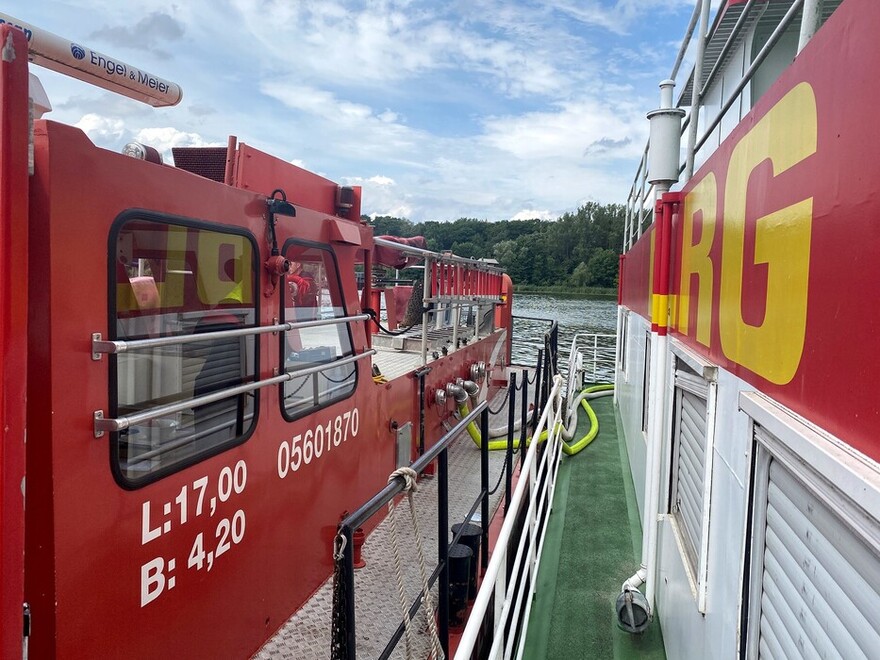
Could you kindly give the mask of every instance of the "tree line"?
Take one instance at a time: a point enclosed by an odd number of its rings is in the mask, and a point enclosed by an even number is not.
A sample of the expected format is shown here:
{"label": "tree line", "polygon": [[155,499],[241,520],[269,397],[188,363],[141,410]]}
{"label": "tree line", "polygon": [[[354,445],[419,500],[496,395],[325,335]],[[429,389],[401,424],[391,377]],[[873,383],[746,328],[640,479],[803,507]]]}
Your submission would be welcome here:
{"label": "tree line", "polygon": [[425,237],[429,249],[436,251],[451,250],[455,255],[477,258],[496,258],[517,285],[545,287],[569,287],[579,289],[590,287],[616,287],[619,255],[622,246],[625,218],[625,206],[618,204],[600,205],[589,201],[573,213],[566,213],[555,220],[511,220],[492,222],[470,218],[461,218],[453,222],[430,221],[415,223],[403,218],[384,216],[362,218],[375,228],[374,234],[407,237],[421,235]]}

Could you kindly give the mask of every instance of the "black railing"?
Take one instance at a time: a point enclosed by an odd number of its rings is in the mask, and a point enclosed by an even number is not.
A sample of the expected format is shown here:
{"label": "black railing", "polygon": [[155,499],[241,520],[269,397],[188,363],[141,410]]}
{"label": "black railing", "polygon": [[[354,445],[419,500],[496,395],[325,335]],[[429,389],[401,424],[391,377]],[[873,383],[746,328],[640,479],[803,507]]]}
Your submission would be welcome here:
{"label": "black railing", "polygon": [[[426,450],[420,435],[419,458],[410,466],[419,476],[433,460],[437,459],[437,525],[438,531],[437,562],[428,580],[429,590],[439,579],[438,632],[444,653],[448,656],[449,589],[448,548],[458,542],[465,529],[463,524],[448,544],[449,517],[448,504],[448,447],[478,416],[481,436],[480,491],[462,522],[469,523],[479,507],[481,519],[480,566],[484,572],[489,561],[488,525],[490,518],[490,492],[488,449],[489,444],[488,403],[483,402],[431,447]],[[336,542],[342,544],[342,552],[336,559],[334,582],[332,660],[355,660],[357,640],[356,634],[353,533],[405,489],[404,477],[396,477],[356,511],[340,522]],[[538,407],[529,422],[529,370],[522,369],[519,380],[516,372],[510,373],[507,400],[508,412],[506,459],[500,479],[504,480],[504,511],[509,510],[516,459],[522,464],[527,448],[527,439],[538,418]],[[555,340],[557,326],[554,321],[545,335],[545,350],[539,352],[538,368],[533,378],[536,405],[548,397],[542,393],[544,383],[552,381],[556,361]],[[378,658],[382,660],[389,658],[405,633],[405,625],[402,620]],[[425,594],[423,588],[409,606],[407,616],[410,621],[415,618],[423,603]],[[518,451],[514,449],[515,420],[518,406],[521,417]],[[488,624],[482,646],[491,645],[493,626]],[[510,538],[513,544],[518,543],[522,528]],[[517,401],[517,394],[521,389],[522,397]],[[511,553],[509,564],[515,559]]]}
{"label": "black railing", "polygon": [[[444,654],[448,655],[449,590],[448,561],[448,474],[447,454],[448,446],[479,416],[481,435],[486,441],[481,443],[481,491],[464,522],[469,522],[477,507],[481,506],[482,533],[481,544],[481,559],[484,568],[488,563],[489,481],[488,468],[488,403],[482,402],[434,445],[428,449],[409,467],[420,475],[432,461],[437,460],[438,502],[438,561],[428,581],[429,590],[439,578],[438,630]],[[342,551],[336,555],[331,652],[332,660],[356,660],[356,649],[354,559],[353,533],[405,489],[405,479],[399,475],[357,510],[345,518],[338,526],[337,543],[342,545]],[[406,631],[403,620],[379,657],[388,658]],[[424,588],[410,605],[407,616],[410,621],[417,614],[425,595]]]}

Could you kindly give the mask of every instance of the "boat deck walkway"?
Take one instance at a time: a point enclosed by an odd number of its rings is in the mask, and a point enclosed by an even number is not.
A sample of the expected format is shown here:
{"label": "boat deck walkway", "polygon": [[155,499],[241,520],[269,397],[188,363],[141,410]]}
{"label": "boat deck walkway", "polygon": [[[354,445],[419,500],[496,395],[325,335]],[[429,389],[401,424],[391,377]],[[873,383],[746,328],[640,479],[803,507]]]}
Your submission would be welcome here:
{"label": "boat deck walkway", "polygon": [[[378,658],[397,628],[401,619],[392,546],[390,520],[386,517],[369,535],[362,549],[367,566],[355,572],[355,598],[357,634],[357,657],[367,659]],[[257,660],[274,660],[278,658],[297,660],[326,660],[330,655],[333,596],[333,580],[331,575],[316,592],[253,657]],[[480,451],[464,430],[448,449],[449,524],[462,522],[480,492]],[[438,479],[422,479],[414,497],[428,570],[433,570],[437,557],[437,501]],[[406,539],[398,544],[403,561],[403,571],[408,601],[413,600],[420,590],[419,560],[414,542],[415,534],[406,501],[399,498],[397,516],[400,539]],[[416,646],[413,657],[427,658],[430,640],[421,612],[414,621],[416,629]],[[499,480],[504,464],[504,452],[489,452],[489,473],[492,485]],[[498,488],[490,497],[490,511],[493,515],[502,500],[503,488]],[[405,660],[407,646],[402,640],[391,654],[391,660]],[[505,410],[497,416],[489,416],[492,425],[505,423]],[[499,408],[505,394],[501,390],[490,404]],[[435,584],[433,599],[437,603],[437,589]],[[479,508],[473,521],[479,523]]]}
{"label": "boat deck walkway", "polygon": [[[617,628],[615,602],[622,584],[638,567],[641,545],[641,526],[623,437],[619,432],[612,397],[604,397],[591,402],[600,424],[599,436],[580,453],[572,457],[563,456],[537,581],[537,591],[532,608],[523,657],[532,660],[569,660],[617,658],[665,659],[660,622],[656,619],[642,635],[630,635]],[[587,430],[579,428],[579,435]]]}

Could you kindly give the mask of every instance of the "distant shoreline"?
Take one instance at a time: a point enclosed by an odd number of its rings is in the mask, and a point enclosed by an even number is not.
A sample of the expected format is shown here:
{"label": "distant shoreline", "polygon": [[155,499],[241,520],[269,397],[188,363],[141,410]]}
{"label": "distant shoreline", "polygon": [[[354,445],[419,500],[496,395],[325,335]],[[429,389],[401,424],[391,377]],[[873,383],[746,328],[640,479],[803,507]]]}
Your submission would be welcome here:
{"label": "distant shoreline", "polygon": [[514,297],[518,294],[535,294],[552,295],[561,297],[572,298],[616,299],[618,291],[614,288],[596,287],[575,288],[567,286],[543,286],[523,284],[519,285],[514,284]]}

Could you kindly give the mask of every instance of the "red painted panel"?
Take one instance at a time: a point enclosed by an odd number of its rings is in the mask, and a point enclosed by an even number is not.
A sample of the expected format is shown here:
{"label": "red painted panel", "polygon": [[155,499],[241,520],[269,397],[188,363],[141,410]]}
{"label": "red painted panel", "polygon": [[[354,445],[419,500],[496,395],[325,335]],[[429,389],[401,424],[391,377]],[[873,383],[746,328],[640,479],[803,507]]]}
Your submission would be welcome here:
{"label": "red painted panel", "polygon": [[[275,189],[283,189],[293,204],[334,216],[336,215],[336,195],[338,187],[336,183],[283,160],[260,151],[241,142],[237,152],[234,186],[268,196]],[[346,215],[351,221],[360,222],[361,200],[361,187],[354,187],[353,205]]]}
{"label": "red painted panel", "polygon": [[[880,178],[876,166],[876,108],[880,99],[880,51],[875,44],[880,25],[880,9],[871,0],[847,0],[684,189],[689,200],[711,200],[696,214],[690,246],[699,243],[701,231],[711,231],[711,214],[717,214],[708,260],[694,257],[711,275],[711,298],[701,301],[692,286],[689,297],[678,302],[688,307],[687,332],[676,331],[683,342],[875,459],[880,459],[880,385],[875,377],[880,316],[875,293],[880,277]],[[805,290],[798,288],[798,260],[806,258]],[[702,342],[697,338],[697,312],[709,320]],[[673,272],[674,294],[682,294],[681,262]],[[682,255],[682,218],[676,218],[676,254]],[[747,174],[744,197],[736,192],[735,181]],[[748,167],[753,158],[751,173],[729,166],[737,158]],[[811,94],[815,100],[815,128],[810,128]],[[797,98],[797,112],[779,110]],[[802,293],[806,303],[804,313],[797,304]],[[806,208],[807,225],[797,220]],[[761,161],[762,149],[775,150]],[[769,333],[774,323],[785,332]],[[797,230],[807,226],[806,240]],[[740,223],[737,207],[745,209]]]}
{"label": "red painted panel", "polygon": [[[41,633],[31,641],[34,657],[243,657],[253,653],[330,574],[332,537],[341,514],[354,509],[383,487],[394,466],[394,434],[389,420],[418,423],[415,379],[405,375],[386,384],[373,384],[368,361],[359,363],[359,386],[353,396],[292,423],[282,419],[278,388],[260,390],[257,430],[245,443],[139,489],[126,491],[114,481],[108,463],[110,437],[93,438],[92,411],[109,409],[109,359],[91,360],[91,333],[108,334],[108,234],[111,223],[124,209],[137,208],[247,228],[257,239],[263,261],[267,256],[263,195],[229,187],[193,175],[95,148],[79,130],[49,122],[38,122],[30,240],[32,262],[45,264],[46,277],[31,282],[32,366],[39,375],[30,388],[28,461],[36,489],[28,488],[27,573],[26,595],[40,614]],[[296,437],[356,410],[359,417],[358,433],[281,477],[278,450]],[[498,333],[432,363],[425,390],[431,392],[457,376],[465,377],[473,361],[490,362]],[[366,232],[361,245],[335,244],[348,314],[359,312],[353,265],[360,251],[373,247]],[[320,242],[326,213],[300,208],[294,222],[277,224],[279,245],[291,236]],[[280,357],[278,340],[265,335],[259,342],[260,378],[269,378]],[[248,472],[244,488],[221,501],[221,475],[243,464]],[[269,325],[279,314],[279,295],[259,298],[260,322]],[[441,416],[432,405],[426,418],[430,446],[443,432]],[[356,353],[364,350],[368,341],[363,324],[351,327]],[[142,606],[143,580],[162,593]],[[214,551],[214,559],[197,566],[199,534],[205,552]],[[198,482],[206,478],[202,513],[197,514]],[[230,545],[221,556],[224,533]]]}
{"label": "red painted panel", "polygon": [[619,294],[623,305],[646,319],[650,320],[651,284],[652,279],[651,272],[652,261],[651,257],[652,241],[654,226],[652,225],[624,256],[620,278],[620,290]]}
{"label": "red painted panel", "polygon": [[24,525],[25,429],[27,370],[27,302],[28,261],[27,257],[28,169],[28,83],[26,38],[22,32],[4,24],[0,29],[0,168],[0,586],[0,657],[11,658],[21,654],[22,610],[24,586]]}

